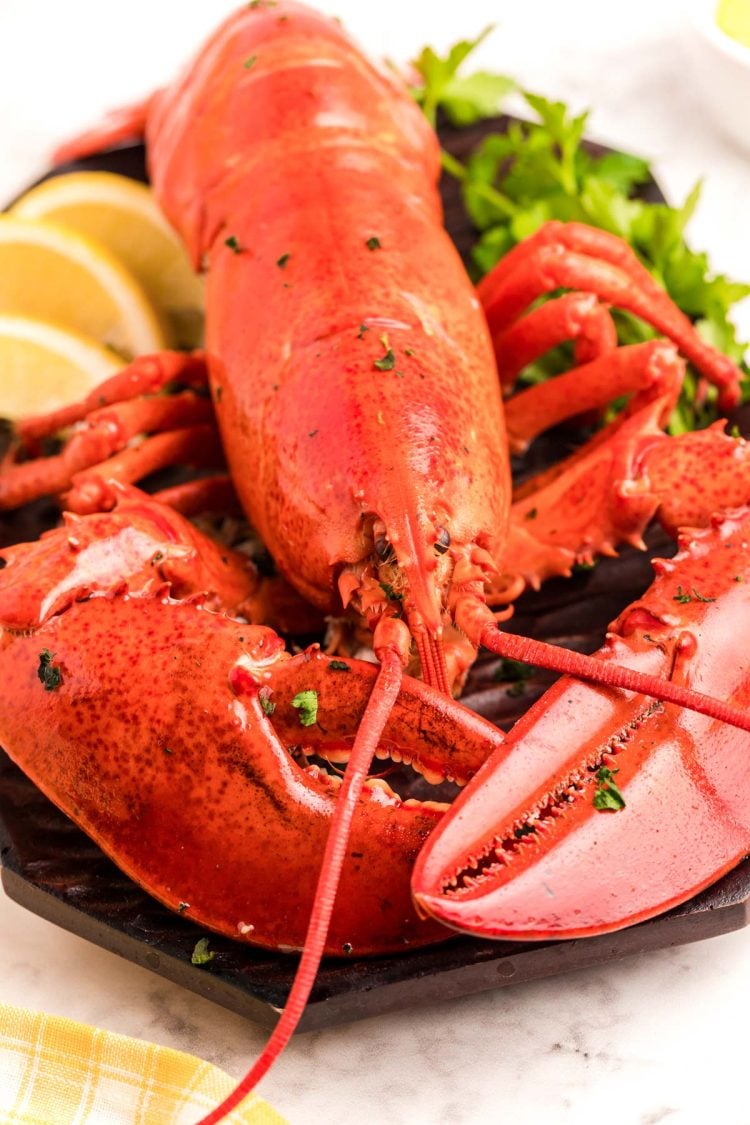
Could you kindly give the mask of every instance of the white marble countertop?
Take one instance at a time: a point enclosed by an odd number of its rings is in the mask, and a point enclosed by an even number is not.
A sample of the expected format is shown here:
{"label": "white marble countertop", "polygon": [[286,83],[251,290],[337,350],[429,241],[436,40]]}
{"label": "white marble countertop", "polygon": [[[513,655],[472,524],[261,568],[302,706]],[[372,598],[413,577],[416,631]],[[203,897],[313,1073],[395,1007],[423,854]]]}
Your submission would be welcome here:
{"label": "white marble countertop", "polygon": [[[369,1020],[351,1026],[298,1036],[261,1090],[293,1123],[344,1123],[360,1116],[375,1124],[518,1122],[699,1125],[711,1119],[740,1124],[750,1120],[744,1097],[750,969],[750,933],[740,932],[699,944],[632,958],[606,967]],[[594,108],[590,132],[598,138],[649,155],[671,199],[681,199],[698,176],[707,177],[703,200],[691,229],[694,244],[709,249],[716,268],[742,279],[750,278],[750,239],[746,222],[750,183],[750,162],[714,132],[681,53],[685,4],[679,0],[631,0],[621,7],[584,0],[564,4],[478,0],[464,6],[390,0],[367,6],[348,0],[320,4],[339,15],[371,50],[404,60],[426,41],[443,46],[494,21],[500,26],[479,57],[484,65],[515,74],[527,87]],[[95,0],[2,0],[0,7],[0,198],[8,198],[43,168],[51,145],[100,114],[166,80],[224,10],[228,0],[132,0],[126,5],[101,4]],[[45,923],[1,896],[0,905],[3,958],[0,999],[69,1016],[199,1054],[239,1076],[259,1050],[265,1034],[232,1014]],[[750,333],[750,312],[740,315],[746,333]]]}

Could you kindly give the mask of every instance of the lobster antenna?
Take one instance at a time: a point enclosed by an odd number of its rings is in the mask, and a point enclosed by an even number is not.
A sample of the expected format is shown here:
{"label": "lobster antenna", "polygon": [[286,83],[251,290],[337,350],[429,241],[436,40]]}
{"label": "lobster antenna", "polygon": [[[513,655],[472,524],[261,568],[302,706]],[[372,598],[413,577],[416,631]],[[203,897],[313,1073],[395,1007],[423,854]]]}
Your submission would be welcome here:
{"label": "lobster antenna", "polygon": [[199,1121],[198,1125],[212,1125],[224,1119],[254,1088],[286,1046],[295,1030],[303,1013],[313,986],[322,957],[349,839],[352,821],[373,756],[400,690],[403,674],[403,662],[396,648],[389,647],[378,653],[381,661],[380,670],[356,736],[335,805],[302,954],[287,1002],[277,1024],[260,1056],[232,1093],[217,1107]]}
{"label": "lobster antenna", "polygon": [[613,663],[533,639],[503,632],[493,622],[482,630],[480,644],[500,656],[529,663],[548,670],[574,676],[586,681],[622,689],[654,698],[662,702],[671,703],[750,732],[750,713],[742,709],[658,676],[647,674]]}

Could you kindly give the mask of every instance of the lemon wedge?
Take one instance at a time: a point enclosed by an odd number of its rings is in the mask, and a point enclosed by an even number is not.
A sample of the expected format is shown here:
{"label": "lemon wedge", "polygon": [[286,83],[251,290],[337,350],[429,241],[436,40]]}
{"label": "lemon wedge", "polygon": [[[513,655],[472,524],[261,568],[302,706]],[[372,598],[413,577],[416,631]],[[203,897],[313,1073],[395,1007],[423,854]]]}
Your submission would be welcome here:
{"label": "lemon wedge", "polygon": [[191,348],[201,344],[203,324],[203,281],[194,272],[184,248],[157,205],[150,188],[125,176],[104,172],[75,172],[54,177],[33,188],[13,205],[10,212],[18,217],[55,222],[99,240],[123,263],[140,283],[155,306],[167,315],[174,346]]}
{"label": "lemon wedge", "polygon": [[123,360],[115,353],[86,336],[26,317],[7,315],[0,316],[0,416],[16,420],[26,415],[48,412],[82,397],[101,381],[113,374],[123,366]]}
{"label": "lemon wedge", "polygon": [[167,347],[167,339],[157,312],[136,280],[102,244],[56,224],[0,215],[0,313],[35,317],[90,336],[128,358]]}

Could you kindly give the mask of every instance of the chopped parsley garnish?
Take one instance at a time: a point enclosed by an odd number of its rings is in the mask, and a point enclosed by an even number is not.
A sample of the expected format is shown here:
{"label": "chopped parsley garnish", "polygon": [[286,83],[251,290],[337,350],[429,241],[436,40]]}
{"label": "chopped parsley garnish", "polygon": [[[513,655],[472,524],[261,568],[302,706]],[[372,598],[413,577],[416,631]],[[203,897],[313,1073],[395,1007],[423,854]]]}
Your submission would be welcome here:
{"label": "chopped parsley garnish", "polygon": [[316,429],[308,432],[308,436],[311,438],[315,437],[319,433],[319,429]]}
{"label": "chopped parsley garnish", "polygon": [[45,648],[39,655],[39,665],[37,671],[38,678],[43,685],[46,691],[50,692],[56,690],[62,682],[62,672],[59,666],[52,663],[55,655]]}
{"label": "chopped parsley garnish", "polygon": [[619,769],[613,769],[603,766],[595,773],[598,784],[593,797],[593,806],[600,811],[610,810],[618,811],[624,808],[626,804],[624,797],[614,780],[614,774],[618,773]]}
{"label": "chopped parsley garnish", "polygon": [[318,695],[316,690],[303,690],[296,695],[292,701],[292,706],[299,710],[299,720],[301,725],[306,727],[314,725],[317,721],[318,705]]}
{"label": "chopped parsley garnish", "polygon": [[331,660],[328,665],[329,670],[349,672],[351,671],[350,666],[346,662],[339,660]]}
{"label": "chopped parsley garnish", "polygon": [[257,60],[257,55],[251,55],[244,60],[243,65],[244,69],[251,69],[254,65]]}
{"label": "chopped parsley garnish", "polygon": [[537,518],[538,510],[535,506],[527,511],[524,515],[524,520],[533,520]]}
{"label": "chopped parsley garnish", "polygon": [[291,256],[291,254],[287,252],[282,255],[277,259],[276,263],[279,268],[284,269],[286,266]]}
{"label": "chopped parsley garnish", "polygon": [[202,966],[212,961],[215,956],[214,952],[208,949],[209,939],[207,938],[198,939],[191,956],[191,964],[198,966]]}
{"label": "chopped parsley garnish", "polygon": [[361,340],[364,339],[364,334],[370,330],[369,326],[363,323],[364,324],[360,324],[358,333],[356,338]]}
{"label": "chopped parsley garnish", "polygon": [[408,347],[404,349],[404,353],[407,357],[411,357],[415,354],[414,349]]}
{"label": "chopped parsley garnish", "polygon": [[250,9],[269,8],[277,6],[277,0],[249,0],[247,7]]}
{"label": "chopped parsley garnish", "polygon": [[268,687],[262,687],[259,691],[259,700],[261,708],[266,716],[271,716],[274,712],[276,708],[276,704],[271,701],[271,689]]}
{"label": "chopped parsley garnish", "polygon": [[691,592],[685,591],[681,585],[677,585],[677,592],[672,599],[681,604],[685,604],[695,600],[704,603],[711,603],[716,601],[716,598],[708,597],[701,595],[693,585]]}
{"label": "chopped parsley garnish", "polygon": [[373,251],[381,248],[381,243],[378,237],[374,236],[367,239],[365,243],[366,247],[371,251]]}
{"label": "chopped parsley garnish", "polygon": [[383,357],[374,361],[374,367],[381,371],[389,371],[394,369],[396,361],[395,353],[393,351],[389,346]]}
{"label": "chopped parsley garnish", "polygon": [[232,235],[224,239],[224,244],[236,254],[238,254],[242,251],[238,240],[236,236]]}

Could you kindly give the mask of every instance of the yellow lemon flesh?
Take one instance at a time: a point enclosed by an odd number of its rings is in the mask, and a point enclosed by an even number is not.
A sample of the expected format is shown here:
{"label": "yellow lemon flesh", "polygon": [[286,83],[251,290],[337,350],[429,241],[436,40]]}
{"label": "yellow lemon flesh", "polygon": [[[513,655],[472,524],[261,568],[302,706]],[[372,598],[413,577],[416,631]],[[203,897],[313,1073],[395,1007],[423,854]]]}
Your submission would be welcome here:
{"label": "yellow lemon flesh", "polygon": [[168,344],[165,332],[158,315],[141,286],[104,246],[67,228],[53,224],[0,215],[0,314],[13,314],[41,319],[90,336],[128,358],[164,348]]}
{"label": "yellow lemon flesh", "polygon": [[10,212],[18,217],[54,221],[100,241],[120,260],[140,283],[155,306],[165,314],[170,326],[171,344],[190,349],[201,344],[203,313],[203,281],[194,272],[184,248],[156,204],[150,188],[127,177],[105,172],[76,172],[54,177],[33,188],[14,204]]}
{"label": "yellow lemon flesh", "polygon": [[750,0],[719,0],[716,12],[716,21],[720,29],[728,36],[746,47],[750,47]]}
{"label": "yellow lemon flesh", "polygon": [[32,414],[45,413],[83,397],[95,386],[124,366],[118,355],[88,337],[27,317],[0,314],[0,416],[14,420]]}

